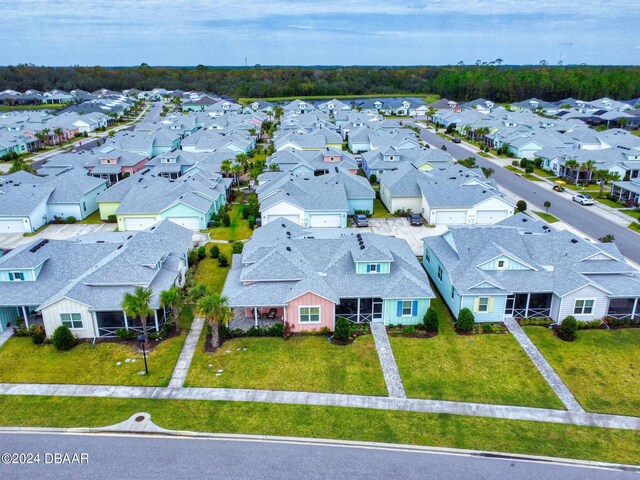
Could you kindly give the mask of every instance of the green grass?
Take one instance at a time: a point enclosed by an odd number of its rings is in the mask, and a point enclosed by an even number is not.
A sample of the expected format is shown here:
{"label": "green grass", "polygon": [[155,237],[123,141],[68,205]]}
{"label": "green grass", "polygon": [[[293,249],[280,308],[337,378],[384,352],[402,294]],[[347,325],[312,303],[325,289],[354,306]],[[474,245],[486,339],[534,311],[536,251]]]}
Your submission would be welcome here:
{"label": "green grass", "polygon": [[628,225],[628,228],[636,232],[639,232],[640,234],[640,223],[636,222],[633,222]]}
{"label": "green grass", "polygon": [[97,211],[87,217],[83,220],[76,222],[79,224],[99,224],[103,223],[100,218],[100,213],[98,209]]}
{"label": "green grass", "polygon": [[239,98],[239,103],[244,106],[245,106],[257,100],[262,100],[268,102],[289,102],[297,99],[311,101],[316,101],[338,99],[359,99],[382,98],[396,98],[401,97],[421,98],[426,103],[431,103],[440,99],[440,95],[434,94],[397,93],[395,94],[377,94],[355,95],[336,95],[314,96],[300,96],[278,97],[254,98]]}
{"label": "green grass", "polygon": [[518,168],[511,165],[507,165],[503,167],[512,172],[519,174],[524,174],[524,171]]}
{"label": "green grass", "polygon": [[194,280],[196,284],[203,284],[207,286],[211,292],[221,292],[230,267],[218,267],[218,260],[210,258],[210,249],[213,245],[217,245],[222,253],[227,257],[230,266],[232,261],[231,244],[225,244],[209,243],[205,246],[206,250],[206,258],[200,261],[197,268]]}
{"label": "green grass", "polygon": [[[612,208],[618,209],[622,209],[623,205],[617,202],[613,201],[608,198],[602,198],[595,196],[594,195],[594,199],[599,202]],[[625,210],[620,210],[623,211]]]}
{"label": "green grass", "polygon": [[38,110],[51,109],[55,110],[56,109],[60,109],[68,105],[62,104],[47,104],[45,105],[30,105],[0,106],[0,111],[25,111]]}
{"label": "green grass", "polygon": [[250,228],[247,220],[243,219],[241,209],[242,205],[238,204],[231,204],[228,212],[231,222],[230,227],[218,227],[204,230],[209,233],[212,239],[233,241],[247,239],[251,237],[254,231]]}
{"label": "green grass", "polygon": [[538,182],[543,181],[543,180],[534,175],[526,173],[521,169],[511,165],[507,165],[503,167],[512,172],[517,174],[526,179],[530,181]]}
{"label": "green grass", "polygon": [[492,158],[492,156],[487,153],[482,151],[478,151],[477,154],[478,155],[485,158]]}
{"label": "green grass", "polygon": [[153,421],[162,427],[177,430],[192,430],[220,433],[292,436],[395,443],[469,449],[476,449],[632,464],[640,464],[640,432],[535,422],[495,419],[453,415],[316,406],[282,405],[263,403],[143,399],[116,399],[94,398],[5,396],[0,398],[0,425],[20,427],[100,427],[120,422],[141,411],[150,413]]}
{"label": "green grass", "polygon": [[637,211],[633,209],[622,209],[619,211],[625,214],[638,221],[640,221],[640,211]]}
{"label": "green grass", "polygon": [[552,215],[544,212],[537,211],[533,211],[533,213],[534,213],[544,220],[549,223],[554,223],[559,222],[559,219],[558,219]]}
{"label": "green grass", "polygon": [[[262,389],[360,394],[386,396],[387,392],[372,335],[358,337],[353,344],[345,346],[332,345],[323,335],[295,336],[287,340],[280,338],[243,338],[227,341],[213,355],[204,351],[205,334],[203,330],[186,382],[190,386]],[[214,375],[218,369],[225,370],[219,378]],[[247,348],[246,352],[236,348]]]}
{"label": "green grass", "polygon": [[553,173],[549,173],[541,169],[537,168],[534,169],[534,174],[538,175],[538,176],[550,179],[555,175]]}
{"label": "green grass", "polygon": [[389,212],[385,206],[379,198],[375,198],[374,201],[374,209],[373,218],[393,218],[393,215]]}
{"label": "green grass", "polygon": [[640,136],[640,130],[630,130],[630,133],[634,134],[632,135]]}
{"label": "green grass", "polygon": [[408,397],[539,407],[563,409],[563,405],[532,363],[515,339],[509,334],[500,334],[461,336],[455,333],[449,310],[439,296],[431,302],[440,320],[440,334],[430,339],[391,337],[390,341],[406,392]]}
{"label": "green grass", "polygon": [[28,233],[24,233],[23,236],[26,237],[31,237],[36,235],[40,233],[46,229],[50,224],[46,223],[37,229],[36,231]]}
{"label": "green grass", "polygon": [[577,332],[577,339],[573,342],[565,342],[557,338],[548,329],[537,327],[524,327],[525,332],[536,345],[584,408],[589,411],[625,415],[640,416],[640,365],[638,361],[638,347],[640,343],[640,329],[602,330],[582,330]]}
{"label": "green grass", "polygon": [[[137,348],[127,344],[107,342],[94,345],[87,343],[81,343],[68,352],[59,352],[51,345],[36,346],[29,337],[12,337],[0,349],[0,363],[11,367],[0,370],[0,382],[17,383],[63,383],[117,385],[144,385],[167,386],[186,336],[186,328],[190,325],[192,318],[190,310],[186,308],[181,317],[181,323],[185,328],[180,335],[163,341],[148,353],[149,375],[139,375],[138,372],[144,370],[143,357]],[[136,362],[124,362],[127,358],[136,360]],[[122,361],[121,365],[115,364]]]}

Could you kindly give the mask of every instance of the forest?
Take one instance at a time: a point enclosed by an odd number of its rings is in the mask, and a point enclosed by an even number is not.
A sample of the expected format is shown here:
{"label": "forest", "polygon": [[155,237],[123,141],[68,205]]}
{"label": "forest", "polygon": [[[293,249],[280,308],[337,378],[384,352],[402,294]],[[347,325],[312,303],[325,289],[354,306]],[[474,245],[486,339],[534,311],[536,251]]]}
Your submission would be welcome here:
{"label": "forest", "polygon": [[627,100],[640,97],[640,66],[442,66],[396,67],[209,67],[201,65],[194,67],[153,67],[146,64],[136,67],[49,67],[24,64],[14,66],[0,67],[0,89],[10,88],[20,91],[31,89],[43,91],[55,88],[65,90],[80,89],[91,91],[101,88],[120,90],[134,88],[145,90],[159,88],[205,91],[237,98],[246,97],[255,98],[297,96],[340,96],[396,93],[422,95],[430,93],[461,101],[483,97],[498,102],[512,102],[534,97],[549,101],[571,97],[587,100],[606,96],[614,99]]}

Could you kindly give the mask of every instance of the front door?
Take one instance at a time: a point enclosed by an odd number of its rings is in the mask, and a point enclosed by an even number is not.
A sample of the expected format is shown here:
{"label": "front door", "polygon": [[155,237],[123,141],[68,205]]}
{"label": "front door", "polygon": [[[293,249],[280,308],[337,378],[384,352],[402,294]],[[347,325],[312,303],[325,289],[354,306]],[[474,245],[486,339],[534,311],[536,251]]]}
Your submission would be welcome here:
{"label": "front door", "polygon": [[373,303],[372,320],[374,322],[382,322],[383,320],[383,303],[382,299],[376,298],[377,299],[373,299]]}

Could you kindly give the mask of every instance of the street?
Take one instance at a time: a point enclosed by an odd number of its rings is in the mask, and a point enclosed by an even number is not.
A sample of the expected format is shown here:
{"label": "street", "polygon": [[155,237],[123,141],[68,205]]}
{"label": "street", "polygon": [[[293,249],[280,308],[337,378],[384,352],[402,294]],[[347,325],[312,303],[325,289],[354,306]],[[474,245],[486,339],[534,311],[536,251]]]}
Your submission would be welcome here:
{"label": "street", "polygon": [[[36,478],[40,479],[93,478],[136,479],[217,478],[304,479],[327,478],[361,479],[384,478],[425,479],[527,479],[560,478],[564,480],[581,479],[625,479],[637,478],[637,474],[629,471],[519,459],[511,459],[465,454],[356,446],[304,444],[296,442],[149,436],[4,433],[0,435],[0,454],[2,458],[0,477],[4,479]],[[39,454],[39,463],[25,464],[7,463],[7,453]],[[55,464],[56,459],[75,463]]]}
{"label": "street", "polygon": [[514,193],[520,198],[526,201],[530,208],[535,205],[536,209],[544,211],[543,205],[545,201],[551,202],[553,215],[587,235],[596,239],[608,234],[614,234],[615,242],[622,254],[640,264],[640,237],[628,228],[619,225],[589,211],[590,207],[584,207],[566,198],[554,194],[538,185],[494,164],[488,160],[471,152],[458,144],[443,139],[433,132],[421,128],[421,138],[431,145],[438,148],[446,144],[447,152],[457,159],[464,159],[470,157],[474,157],[478,166],[494,168],[495,172],[492,177],[499,186]]}

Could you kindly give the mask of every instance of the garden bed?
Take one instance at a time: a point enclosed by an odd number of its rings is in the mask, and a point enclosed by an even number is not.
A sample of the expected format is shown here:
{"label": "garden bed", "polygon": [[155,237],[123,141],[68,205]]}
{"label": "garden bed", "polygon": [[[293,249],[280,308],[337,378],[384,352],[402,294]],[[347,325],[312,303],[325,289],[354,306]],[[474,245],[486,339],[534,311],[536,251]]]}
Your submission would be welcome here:
{"label": "garden bed", "polygon": [[394,326],[395,325],[390,325],[386,327],[386,329],[388,334],[395,337],[414,338],[431,338],[437,335],[437,332],[430,332],[426,331],[425,327],[421,325],[414,325],[404,326],[400,325]]}

